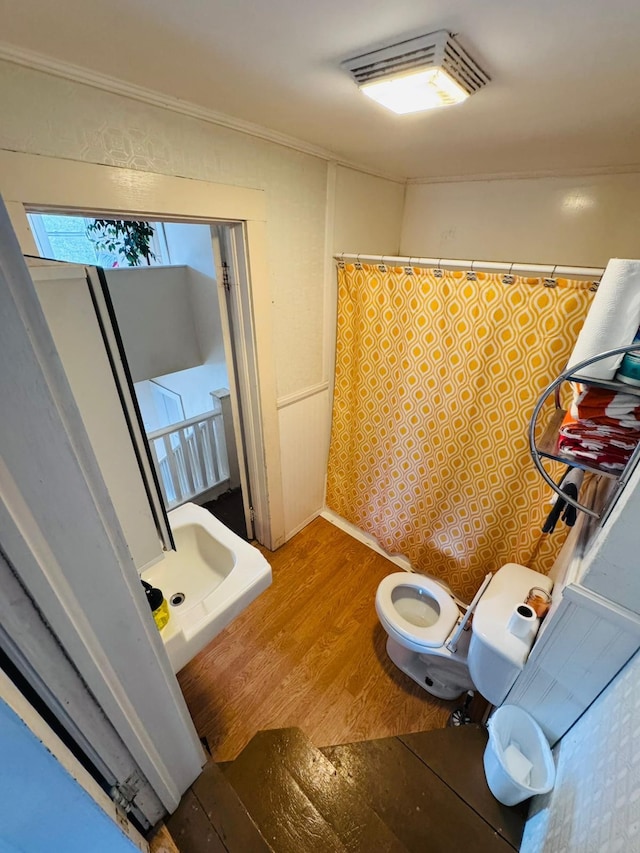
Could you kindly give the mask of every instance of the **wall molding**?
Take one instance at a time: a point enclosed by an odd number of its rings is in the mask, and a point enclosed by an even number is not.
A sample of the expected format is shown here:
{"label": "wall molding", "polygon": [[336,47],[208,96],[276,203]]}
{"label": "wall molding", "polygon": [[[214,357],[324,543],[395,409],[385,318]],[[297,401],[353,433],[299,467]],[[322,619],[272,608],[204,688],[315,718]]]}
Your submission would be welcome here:
{"label": "wall molding", "polygon": [[342,157],[335,152],[297,138],[227,114],[101,73],[5,42],[0,42],[0,60],[52,75],[113,94],[160,108],[232,130],[343,166],[365,174],[403,184],[406,178],[374,169]]}
{"label": "wall molding", "polygon": [[366,546],[404,571],[411,572],[415,571],[407,558],[399,554],[389,554],[383,550],[373,536],[367,533],[342,517],[332,510],[326,507],[320,512],[320,516],[324,519]]}
{"label": "wall molding", "polygon": [[526,172],[480,173],[461,175],[428,176],[408,178],[376,169],[340,156],[338,153],[306,141],[230,115],[175,97],[33,51],[0,40],[0,61],[4,61],[157,107],[211,124],[223,127],[315,157],[358,172],[404,185],[534,179],[560,177],[585,177],[603,175],[630,174],[640,172],[640,163],[617,165],[544,170]]}
{"label": "wall molding", "polygon": [[425,177],[408,178],[405,183],[408,186],[449,183],[519,180],[534,180],[546,178],[574,178],[629,174],[635,174],[640,173],[640,163],[623,165],[599,166],[563,169],[537,170],[526,172],[484,173],[465,175],[456,175]]}
{"label": "wall molding", "polygon": [[324,381],[322,382],[308,387],[300,391],[278,398],[276,404],[278,410],[294,404],[303,400],[309,397],[314,396],[328,390],[329,386],[329,381]]}

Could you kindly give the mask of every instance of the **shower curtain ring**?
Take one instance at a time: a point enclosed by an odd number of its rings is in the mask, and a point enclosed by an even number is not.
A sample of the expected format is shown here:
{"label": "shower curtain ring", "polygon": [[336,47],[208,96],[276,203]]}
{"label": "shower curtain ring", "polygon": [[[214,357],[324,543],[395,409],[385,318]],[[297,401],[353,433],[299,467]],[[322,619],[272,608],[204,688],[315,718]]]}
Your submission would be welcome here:
{"label": "shower curtain ring", "polygon": [[504,275],[502,280],[503,284],[509,285],[514,284],[515,278],[512,274],[513,267],[515,262],[511,262],[508,273]]}
{"label": "shower curtain ring", "polygon": [[470,269],[467,273],[467,280],[470,281],[475,281],[477,280],[477,276],[474,270],[474,267],[475,261],[472,260],[471,264]]}
{"label": "shower curtain ring", "polygon": [[555,277],[555,273],[558,265],[554,265],[550,276],[544,279],[544,286],[553,288],[557,286],[557,281]]}
{"label": "shower curtain ring", "polygon": [[442,259],[441,258],[438,260],[438,264],[437,267],[434,271],[434,277],[438,278],[442,278],[443,274],[443,270],[441,268],[441,263]]}
{"label": "shower curtain ring", "polygon": [[356,254],[356,260],[354,265],[357,270],[361,270],[362,269],[362,265],[360,261],[360,253]]}

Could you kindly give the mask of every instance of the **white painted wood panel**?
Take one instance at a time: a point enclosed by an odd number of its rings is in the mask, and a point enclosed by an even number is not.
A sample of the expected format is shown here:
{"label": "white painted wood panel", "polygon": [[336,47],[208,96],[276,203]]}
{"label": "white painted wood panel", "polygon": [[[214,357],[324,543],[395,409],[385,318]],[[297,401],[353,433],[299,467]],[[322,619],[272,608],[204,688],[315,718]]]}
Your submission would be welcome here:
{"label": "white painted wood panel", "polygon": [[286,398],[279,401],[278,408],[281,442],[281,453],[285,530],[285,539],[289,539],[322,511],[324,503],[324,487],[326,472],[331,412],[331,401],[328,388],[323,384],[319,389],[309,389],[308,395],[304,392],[292,398]]}
{"label": "white painted wood panel", "polygon": [[92,302],[84,268],[71,265],[52,264],[34,267],[30,270],[40,302],[98,462],[136,567],[140,571],[162,558],[162,548],[114,381]]}
{"label": "white painted wood panel", "polygon": [[537,641],[525,666],[506,699],[506,703],[518,705],[531,713],[540,724],[552,744],[562,737],[626,663],[640,646],[640,618],[634,613],[616,605],[577,585],[572,584],[565,588],[562,600],[541,638]]}
{"label": "white painted wood panel", "polygon": [[[196,318],[190,295],[189,271],[185,265],[168,267],[153,266],[145,267],[106,269],[105,274],[133,381],[137,382],[199,366],[205,359],[200,351],[196,325]],[[211,303],[217,302],[216,292],[212,287],[210,295]]]}

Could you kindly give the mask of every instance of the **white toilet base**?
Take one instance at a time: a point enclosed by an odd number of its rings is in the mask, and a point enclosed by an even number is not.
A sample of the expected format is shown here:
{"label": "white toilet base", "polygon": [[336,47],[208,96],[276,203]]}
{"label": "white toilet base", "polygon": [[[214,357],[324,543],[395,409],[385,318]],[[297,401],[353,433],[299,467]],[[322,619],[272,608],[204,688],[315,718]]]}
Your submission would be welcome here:
{"label": "white toilet base", "polygon": [[386,647],[389,657],[396,666],[428,692],[438,698],[446,700],[456,699],[463,693],[474,688],[468,669],[464,660],[455,660],[450,656],[444,657],[433,654],[423,655],[406,648],[392,638],[388,637]]}

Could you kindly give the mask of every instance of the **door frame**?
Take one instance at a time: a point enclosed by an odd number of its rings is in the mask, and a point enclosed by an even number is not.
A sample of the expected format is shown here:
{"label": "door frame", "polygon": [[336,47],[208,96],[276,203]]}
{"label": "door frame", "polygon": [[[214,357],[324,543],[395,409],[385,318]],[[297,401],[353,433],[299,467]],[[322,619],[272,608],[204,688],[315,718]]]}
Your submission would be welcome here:
{"label": "door frame", "polygon": [[[149,827],[161,819],[165,809],[124,743],[75,668],[10,566],[0,552],[0,648],[83,755],[91,762],[103,785],[112,789],[135,777],[137,790],[134,804],[131,811],[142,826]],[[0,668],[0,683],[6,677]]]}
{"label": "door frame", "polygon": [[238,293],[247,317],[242,336],[234,338],[234,345],[248,370],[236,379],[246,387],[238,389],[246,402],[243,406],[245,447],[252,448],[254,463],[249,472],[257,538],[267,549],[274,550],[285,541],[283,495],[271,317],[272,309],[267,257],[267,200],[265,191],[121,168],[0,150],[0,191],[24,253],[38,255],[37,247],[26,216],[27,210],[73,210],[95,214],[136,216],[148,220],[164,219],[184,222],[238,224],[243,230],[247,274],[238,276]]}
{"label": "door frame", "polygon": [[187,788],[199,774],[205,756],[144,595],[137,572],[18,243],[4,207],[0,204],[0,379],[0,547],[5,559],[112,725],[166,810],[173,811]]}
{"label": "door frame", "polygon": [[[123,813],[99,786],[93,777],[78,760],[3,670],[0,669],[0,701],[6,705],[49,753],[74,780],[93,802],[97,810],[101,811],[131,843],[131,845],[118,845],[118,849],[137,849],[143,853],[149,853],[149,844]],[[71,836],[76,815],[70,812],[64,815]],[[100,824],[96,814],[95,823],[90,816],[91,826],[84,836],[91,837],[91,830]],[[87,818],[87,809],[83,807],[83,815]]]}

